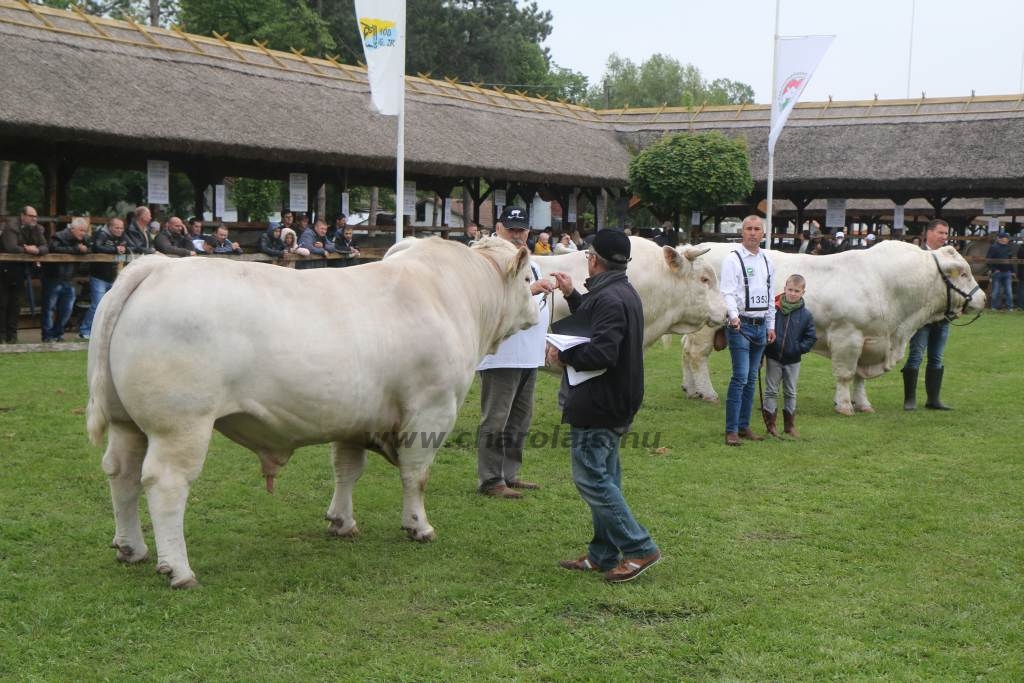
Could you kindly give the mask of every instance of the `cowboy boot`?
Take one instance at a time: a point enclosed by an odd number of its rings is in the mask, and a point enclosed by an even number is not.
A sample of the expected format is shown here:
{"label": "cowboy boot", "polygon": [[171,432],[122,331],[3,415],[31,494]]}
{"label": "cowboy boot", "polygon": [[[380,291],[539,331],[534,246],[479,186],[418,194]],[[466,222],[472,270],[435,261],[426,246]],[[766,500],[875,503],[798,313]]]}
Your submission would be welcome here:
{"label": "cowboy boot", "polygon": [[912,411],[916,409],[916,387],[919,372],[917,368],[912,369],[904,367],[902,371],[904,387],[904,400],[903,409],[906,411]]}
{"label": "cowboy boot", "polygon": [[774,437],[779,437],[776,424],[777,422],[777,412],[771,412],[765,409],[762,409],[762,414],[766,428],[767,433]]}
{"label": "cowboy boot", "polygon": [[795,427],[795,412],[785,411],[783,411],[784,423],[784,433],[795,439],[799,438],[799,433]]}
{"label": "cowboy boot", "polygon": [[927,395],[926,408],[938,410],[952,410],[952,408],[942,403],[940,396],[944,367],[934,368],[926,368],[925,379],[926,391]]}
{"label": "cowboy boot", "polygon": [[761,436],[752,431],[749,427],[738,429],[738,436],[742,439],[753,441],[760,441],[765,439]]}

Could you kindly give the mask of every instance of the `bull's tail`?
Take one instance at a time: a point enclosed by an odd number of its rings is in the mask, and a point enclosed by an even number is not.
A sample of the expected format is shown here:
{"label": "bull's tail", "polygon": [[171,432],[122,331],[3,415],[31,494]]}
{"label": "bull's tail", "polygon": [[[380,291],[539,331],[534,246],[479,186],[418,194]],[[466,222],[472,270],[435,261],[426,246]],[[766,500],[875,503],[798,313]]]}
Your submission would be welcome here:
{"label": "bull's tail", "polygon": [[135,290],[158,265],[167,261],[163,258],[154,256],[141,259],[124,268],[111,288],[102,299],[93,324],[88,351],[88,368],[89,398],[86,410],[86,424],[90,440],[95,446],[100,444],[110,421],[110,406],[118,400],[110,371],[110,341],[124,305]]}

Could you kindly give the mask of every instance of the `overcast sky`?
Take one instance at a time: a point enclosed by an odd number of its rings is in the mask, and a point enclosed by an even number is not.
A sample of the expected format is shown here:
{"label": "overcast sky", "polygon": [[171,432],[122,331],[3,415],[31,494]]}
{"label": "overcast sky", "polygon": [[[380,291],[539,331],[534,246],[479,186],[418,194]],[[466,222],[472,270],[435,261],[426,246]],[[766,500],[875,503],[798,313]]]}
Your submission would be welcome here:
{"label": "overcast sky", "polygon": [[[723,77],[752,85],[757,103],[769,103],[775,9],[773,0],[536,0],[539,7],[552,12],[554,31],[545,43],[557,65],[584,73],[593,85],[600,82],[609,55],[614,52],[639,64],[657,52],[696,66],[707,80]],[[1019,94],[1021,87],[1021,67],[1024,50],[1024,0],[915,0],[910,97],[970,96]],[[875,94],[884,99],[906,97],[911,36],[912,0],[781,0],[779,35],[835,34],[835,39],[803,95],[802,101],[871,99]]]}

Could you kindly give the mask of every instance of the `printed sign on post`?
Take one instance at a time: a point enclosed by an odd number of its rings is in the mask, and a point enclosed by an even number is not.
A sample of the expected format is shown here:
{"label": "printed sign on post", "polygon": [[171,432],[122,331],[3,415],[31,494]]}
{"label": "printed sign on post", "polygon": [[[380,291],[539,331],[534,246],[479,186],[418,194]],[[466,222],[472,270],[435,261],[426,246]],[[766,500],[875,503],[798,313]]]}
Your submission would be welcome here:
{"label": "printed sign on post", "polygon": [[841,228],[845,227],[846,221],[846,199],[840,199],[830,198],[827,200],[826,221],[826,227],[831,228]]}
{"label": "printed sign on post", "polygon": [[289,176],[289,209],[292,211],[304,212],[308,211],[308,175],[304,173],[291,173]]}
{"label": "printed sign on post", "polygon": [[905,227],[905,205],[901,204],[897,204],[894,208],[893,222],[892,229],[895,230],[903,230]]}
{"label": "printed sign on post", "polygon": [[214,216],[223,219],[226,207],[226,199],[225,185],[221,184],[215,185],[214,213],[213,211]]}
{"label": "printed sign on post", "polygon": [[570,223],[576,223],[578,218],[577,215],[577,207],[579,188],[574,188],[569,198],[567,222]]}
{"label": "printed sign on post", "polygon": [[147,160],[147,179],[148,183],[147,194],[148,203],[153,204],[169,204],[169,161]]}
{"label": "printed sign on post", "polygon": [[502,189],[495,189],[493,193],[494,197],[494,204],[499,210],[506,205],[506,190]]}
{"label": "printed sign on post", "polygon": [[340,202],[341,209],[339,210],[347,216],[348,216],[350,212],[349,207],[349,200],[350,196],[348,192],[342,192]]}
{"label": "printed sign on post", "polygon": [[403,200],[403,215],[415,218],[416,212],[416,181],[404,181]]}
{"label": "printed sign on post", "polygon": [[983,214],[987,216],[1001,216],[1005,214],[1005,201],[1001,199],[988,198],[983,200]]}

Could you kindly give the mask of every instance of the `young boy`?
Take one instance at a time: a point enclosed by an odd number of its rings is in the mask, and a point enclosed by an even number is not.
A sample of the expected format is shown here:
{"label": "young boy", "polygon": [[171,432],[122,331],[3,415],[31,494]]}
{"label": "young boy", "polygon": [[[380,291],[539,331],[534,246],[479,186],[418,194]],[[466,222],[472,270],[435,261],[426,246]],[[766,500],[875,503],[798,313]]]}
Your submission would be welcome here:
{"label": "young boy", "polygon": [[800,436],[795,427],[796,393],[801,356],[809,352],[817,340],[813,317],[804,304],[805,280],[802,275],[794,274],[787,279],[783,293],[775,297],[776,317],[776,340],[766,348],[766,386],[762,411],[767,430],[772,436],[779,437],[776,425],[778,388],[781,379],[784,392],[784,433],[796,439]]}

